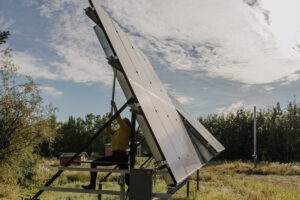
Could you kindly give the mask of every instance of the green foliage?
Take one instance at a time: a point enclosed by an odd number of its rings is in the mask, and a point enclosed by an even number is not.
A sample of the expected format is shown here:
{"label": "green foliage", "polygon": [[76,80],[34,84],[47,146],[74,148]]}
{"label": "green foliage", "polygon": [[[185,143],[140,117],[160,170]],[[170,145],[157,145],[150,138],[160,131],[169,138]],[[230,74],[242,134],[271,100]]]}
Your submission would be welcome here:
{"label": "green foliage", "polygon": [[[54,147],[49,155],[58,157],[62,152],[77,152],[79,148],[86,144],[103,125],[107,122],[108,118],[107,114],[103,116],[91,114],[86,115],[84,119],[80,117],[76,118],[76,119],[72,116],[69,117],[68,121],[64,122],[57,123],[57,133],[58,135],[55,142],[53,147]],[[105,144],[110,142],[110,135],[103,131],[92,143],[85,151],[90,155],[93,153],[99,154],[104,156]],[[146,143],[140,129],[137,130],[136,140],[142,142],[142,151],[149,151]],[[117,127],[117,123],[113,121],[113,127]]]}
{"label": "green foliage", "polygon": [[[51,107],[43,107],[41,98],[37,87],[33,80],[29,77],[22,78],[17,75],[17,66],[13,64],[11,50],[0,45],[0,170],[0,181],[16,183],[24,182],[25,179],[30,179],[32,175],[32,168],[36,165],[37,155],[33,154],[38,148],[39,144],[45,141],[51,141],[55,134],[55,130],[49,123],[51,118],[54,114],[55,109]],[[8,32],[1,32],[0,39],[1,43],[4,43],[8,35]]]}
{"label": "green foliage", "polygon": [[[81,147],[89,141],[93,136],[104,124],[107,120],[107,116],[103,116],[91,114],[87,114],[83,120],[80,116],[76,120],[74,117],[70,116],[67,122],[63,122],[59,123],[57,128],[58,138],[55,143],[54,148],[55,149],[51,154],[57,156],[63,152],[76,152]],[[93,152],[101,153],[103,156],[104,152],[104,144],[110,141],[109,140],[110,136],[104,132],[100,134],[86,150],[89,155]]]}
{"label": "green foliage", "polygon": [[0,31],[0,45],[6,42],[6,40],[10,34],[10,32],[8,31]]}
{"label": "green foliage", "polygon": [[[295,102],[290,102],[285,110],[282,110],[279,103],[268,110],[261,110],[257,112],[257,146],[259,159],[267,161],[292,162],[300,162],[300,106]],[[251,155],[253,154],[253,113],[242,109],[227,115],[211,115],[206,118],[201,118],[199,119],[216,137],[225,147],[226,149],[220,156],[219,158],[231,160],[235,160],[242,159],[247,160],[251,159]]]}

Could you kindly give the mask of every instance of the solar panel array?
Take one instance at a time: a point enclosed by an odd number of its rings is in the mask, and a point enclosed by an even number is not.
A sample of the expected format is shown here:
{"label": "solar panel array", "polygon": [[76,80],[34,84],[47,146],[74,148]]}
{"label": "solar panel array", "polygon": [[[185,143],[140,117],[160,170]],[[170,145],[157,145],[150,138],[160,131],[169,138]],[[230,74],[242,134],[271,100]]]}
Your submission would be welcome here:
{"label": "solar panel array", "polygon": [[[109,16],[98,3],[97,0],[91,0],[96,14],[98,15],[100,22],[99,26],[103,29],[110,44],[123,70],[123,73],[118,72],[118,79],[127,99],[134,95],[140,104],[143,116],[138,116],[137,120],[146,138],[147,142],[150,147],[151,151],[155,151],[154,155],[155,159],[165,159],[174,183],[178,183],[182,181],[202,166],[201,161],[185,126],[172,101],[166,91],[148,59],[130,40],[127,35]],[[215,142],[207,133],[205,137],[210,141]]]}

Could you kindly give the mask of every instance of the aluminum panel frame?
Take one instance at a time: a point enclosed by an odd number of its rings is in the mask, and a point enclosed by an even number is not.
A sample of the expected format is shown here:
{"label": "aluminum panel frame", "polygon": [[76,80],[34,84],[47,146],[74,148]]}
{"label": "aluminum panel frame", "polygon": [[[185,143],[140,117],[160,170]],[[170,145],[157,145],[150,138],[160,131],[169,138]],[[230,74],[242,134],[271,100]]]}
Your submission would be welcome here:
{"label": "aluminum panel frame", "polygon": [[[195,167],[200,164],[200,161],[195,158],[197,158],[195,149],[193,147],[190,139],[187,135],[185,128],[182,124],[178,123],[171,123],[171,119],[179,118],[179,116],[166,93],[164,99],[160,98],[161,94],[154,93],[149,80],[146,75],[145,71],[138,59],[134,51],[134,47],[124,32],[120,28],[116,28],[122,42],[131,60],[133,65],[131,66],[136,72],[140,78],[142,84],[138,84],[139,81],[131,80],[131,77],[129,76],[130,81],[134,91],[138,91],[136,88],[140,87],[144,89],[137,94],[136,95],[143,109],[148,106],[156,108],[156,113],[152,113],[151,116],[156,114],[160,122],[155,119],[148,117],[147,118],[153,129],[153,126],[158,126],[161,128],[160,132],[156,132],[155,136],[159,138],[158,133],[166,135],[161,139],[157,139],[160,146],[164,153],[167,160],[172,171],[177,171],[175,175],[176,181],[180,182],[196,170]],[[147,97],[147,95],[151,103],[150,102],[147,106],[143,106],[143,102]],[[172,146],[168,145],[164,140],[166,136],[169,138],[169,142]],[[173,150],[171,154],[168,153],[170,146]],[[175,156],[174,153],[177,149],[177,153]],[[163,127],[166,131],[161,131]],[[126,65],[124,70],[126,74]],[[133,86],[134,82],[137,87]],[[161,90],[158,92],[163,93],[163,91]],[[141,94],[144,92],[146,94]],[[151,111],[146,111],[147,113]]]}
{"label": "aluminum panel frame", "polygon": [[[173,148],[177,153],[178,157],[171,161],[177,162],[172,165],[175,166],[183,166],[186,173],[190,175],[195,169],[198,164],[197,159],[190,159],[190,157],[196,157],[196,153],[193,148],[191,144],[190,139],[187,134],[183,134],[185,129],[183,125],[178,122],[179,116],[169,97],[166,92],[164,92],[162,85],[152,67],[153,66],[149,66],[149,61],[147,64],[145,59],[140,59],[140,52],[134,51],[137,49],[131,42],[128,38],[126,34],[118,27],[116,27],[117,32],[133,64],[132,66],[136,71],[142,82],[142,87],[147,90],[143,91],[148,93],[148,97],[152,102],[152,106],[158,109],[157,115],[162,123],[164,124],[160,127],[166,126],[165,128],[167,136],[172,139],[169,140],[173,147]],[[153,76],[157,80],[152,82],[149,77]],[[160,90],[155,89],[156,84],[159,88],[160,85]],[[180,161],[180,159],[184,159],[184,162]],[[147,73],[146,69],[150,69]],[[170,158],[173,156],[165,156]],[[159,145],[164,146],[164,143]],[[156,122],[152,124],[158,124]]]}
{"label": "aluminum panel frame", "polygon": [[[175,182],[178,183],[182,181],[191,174],[202,166],[192,142],[171,100],[150,63],[146,56],[131,43],[127,36],[119,27],[116,23],[114,23],[108,15],[95,0],[91,0],[105,32],[125,73],[122,81],[129,81],[127,89],[131,89],[131,95],[126,95],[125,93],[126,98],[130,96],[135,96],[139,102],[145,118],[143,123],[149,125],[148,130],[144,129],[152,134],[156,138],[151,138],[158,146],[155,151],[159,150],[164,155],[159,155],[165,158],[173,176]],[[138,121],[140,125],[141,118],[139,116]],[[152,140],[148,138],[147,142]],[[123,85],[121,81],[119,85]]]}
{"label": "aluminum panel frame", "polygon": [[[156,161],[160,161],[164,160],[164,158],[161,154],[153,137],[145,119],[144,115],[137,115],[137,119],[139,126],[141,129],[149,147],[151,152],[153,156]],[[127,81],[124,76],[122,72],[118,71],[117,72],[117,78],[120,85],[124,93],[126,98],[129,99],[133,97],[132,92],[131,94],[130,88],[127,83]],[[174,181],[173,181],[171,176],[166,174],[164,175],[163,175],[165,182],[169,185],[174,184]]]}
{"label": "aluminum panel frame", "polygon": [[[144,115],[137,115],[137,120],[141,129],[142,129],[143,133],[148,144],[151,152],[153,156],[156,161],[161,161],[165,160],[159,149],[157,144],[151,133],[151,131],[148,126],[146,121]],[[99,26],[95,26],[94,28],[102,47],[105,52],[107,57],[111,56],[116,57],[110,48],[110,45],[108,48],[108,42],[106,37],[103,31]],[[133,97],[130,87],[127,82],[128,82],[122,72],[116,70],[116,75],[119,83],[124,93],[126,98],[129,99]],[[174,181],[170,175],[168,175],[164,174],[163,176],[167,184],[170,185],[174,184]]]}

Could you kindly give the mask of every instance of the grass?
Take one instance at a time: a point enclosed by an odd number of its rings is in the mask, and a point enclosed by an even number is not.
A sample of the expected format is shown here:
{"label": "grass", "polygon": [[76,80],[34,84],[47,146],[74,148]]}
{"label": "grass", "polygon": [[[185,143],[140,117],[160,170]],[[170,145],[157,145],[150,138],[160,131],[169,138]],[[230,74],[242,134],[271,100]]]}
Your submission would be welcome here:
{"label": "grass", "polygon": [[[191,175],[190,194],[190,199],[199,200],[267,200],[271,199],[278,200],[300,200],[300,164],[260,163],[257,168],[253,168],[253,164],[249,162],[243,162],[237,161],[235,162],[216,162],[204,167],[200,170],[200,187],[198,191],[196,189],[196,174]],[[33,194],[37,191],[37,187],[41,185],[54,174],[57,169],[58,160],[42,160],[32,182],[34,183],[25,189],[18,186],[13,186],[5,185],[0,183],[0,199],[14,200],[23,198]],[[85,184],[89,181],[89,174],[85,172],[74,172],[66,171],[59,179],[54,182],[54,186],[80,188],[80,185]],[[77,200],[81,199],[92,200],[97,200],[97,195],[91,195],[51,192],[45,192],[41,195],[41,199],[54,200]],[[117,175],[112,175],[108,182],[104,184],[103,189],[115,190],[119,189],[117,182]],[[163,192],[167,187],[162,179],[158,176],[153,189],[154,192]],[[176,200],[180,200],[187,199],[186,194],[186,187],[182,187],[171,199]],[[109,196],[105,195],[102,199],[119,199],[119,196]],[[103,172],[100,177],[104,175]]]}

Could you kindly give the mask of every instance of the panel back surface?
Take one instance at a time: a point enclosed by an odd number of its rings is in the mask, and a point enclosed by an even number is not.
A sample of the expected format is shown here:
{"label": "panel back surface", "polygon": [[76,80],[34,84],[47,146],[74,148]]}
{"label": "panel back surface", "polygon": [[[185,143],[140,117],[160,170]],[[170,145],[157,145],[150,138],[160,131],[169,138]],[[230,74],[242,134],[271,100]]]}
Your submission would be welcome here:
{"label": "panel back surface", "polygon": [[97,0],[91,0],[98,16],[101,22],[102,27],[106,34],[118,58],[124,72],[124,75],[130,86],[133,94],[139,102],[150,130],[157,143],[158,148],[166,161],[175,183],[179,183],[201,167],[201,164],[196,151],[180,117],[176,109],[158,77],[148,59],[130,40],[127,35],[109,16],[99,4]]}

